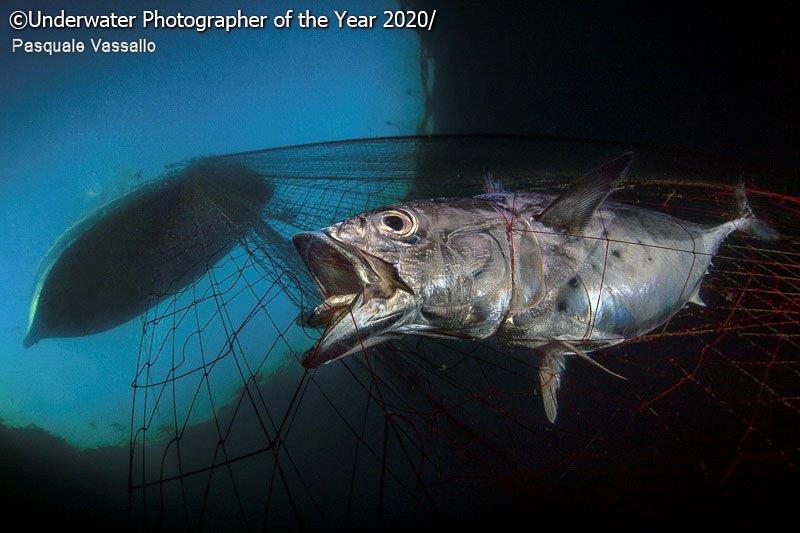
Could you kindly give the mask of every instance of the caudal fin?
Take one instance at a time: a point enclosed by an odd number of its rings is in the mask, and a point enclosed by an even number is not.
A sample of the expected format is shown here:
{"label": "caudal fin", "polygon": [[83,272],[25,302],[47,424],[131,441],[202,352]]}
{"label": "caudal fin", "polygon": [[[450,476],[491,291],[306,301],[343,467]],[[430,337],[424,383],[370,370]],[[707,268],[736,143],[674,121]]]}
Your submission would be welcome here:
{"label": "caudal fin", "polygon": [[749,204],[745,189],[744,184],[740,183],[737,187],[736,191],[738,208],[740,215],[738,219],[734,221],[736,229],[744,232],[760,240],[769,241],[775,241],[780,238],[780,234],[768,224],[755,216]]}

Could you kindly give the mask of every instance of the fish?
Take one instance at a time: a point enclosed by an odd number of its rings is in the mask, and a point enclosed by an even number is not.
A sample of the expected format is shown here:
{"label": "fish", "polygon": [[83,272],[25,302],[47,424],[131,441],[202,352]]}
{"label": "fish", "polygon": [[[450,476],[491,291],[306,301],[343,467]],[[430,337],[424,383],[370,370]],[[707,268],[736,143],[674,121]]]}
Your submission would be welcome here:
{"label": "fish", "polygon": [[538,386],[549,423],[556,423],[559,392],[569,357],[576,357],[624,379],[592,358],[589,353],[641,336],[663,324],[689,304],[704,305],[699,288],[724,239],[737,230],[765,240],[776,240],[779,234],[751,211],[743,185],[736,189],[738,216],[718,225],[694,223],[654,210],[607,200],[612,191],[623,182],[635,155],[629,151],[585,174],[560,195],[506,191],[501,181],[486,171],[483,194],[474,197],[413,200],[366,211],[320,230],[295,234],[292,242],[319,290],[322,303],[303,318],[305,324],[325,330],[317,342],[302,355],[302,365],[311,369],[406,335],[480,341],[529,350],[538,360]]}

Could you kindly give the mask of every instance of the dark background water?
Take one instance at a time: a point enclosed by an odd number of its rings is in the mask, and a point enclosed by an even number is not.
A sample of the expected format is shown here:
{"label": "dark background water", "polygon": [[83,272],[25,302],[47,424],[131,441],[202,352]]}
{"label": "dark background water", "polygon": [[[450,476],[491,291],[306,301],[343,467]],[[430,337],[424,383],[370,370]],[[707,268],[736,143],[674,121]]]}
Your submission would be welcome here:
{"label": "dark background water", "polygon": [[[679,3],[651,6],[638,2],[619,2],[591,5],[556,2],[408,2],[402,4],[441,9],[435,31],[418,35],[425,53],[429,54],[430,84],[423,111],[433,133],[532,133],[673,146],[740,160],[769,172],[770,180],[759,185],[788,192],[797,192],[798,132],[797,75],[800,65],[793,37],[800,21],[797,4],[699,6]],[[42,429],[2,427],[0,431],[0,499],[5,512],[31,522],[97,524],[101,522],[127,523],[127,447],[80,450]],[[796,478],[745,476],[731,488],[707,493],[704,488],[687,489],[679,472],[657,493],[638,493],[635,487],[615,487],[623,496],[610,508],[597,503],[609,501],[588,490],[546,498],[529,525],[588,520],[597,515],[610,516],[623,526],[678,524],[684,527],[777,519],[791,511],[787,503],[797,493]],[[0,59],[3,71],[18,73],[4,90],[18,92],[41,83],[42,69],[59,70],[57,61],[17,71],[18,60],[4,50]],[[222,114],[246,112],[218,101],[213,95],[203,97],[202,104]],[[260,146],[234,146],[230,136],[220,149],[213,147],[211,131],[197,150],[232,151]],[[354,112],[352,106],[326,114],[326,120],[346,125]],[[303,115],[303,79],[294,79],[289,82],[299,103],[293,114]],[[184,91],[178,73],[165,70],[158,75],[174,81],[174,91]],[[4,138],[17,139],[14,123],[4,122]],[[319,140],[299,134],[284,142]],[[175,159],[190,155],[185,144]],[[342,128],[342,137],[351,136],[351,130]],[[186,98],[199,97],[187,89]]]}
{"label": "dark background water", "polygon": [[608,2],[590,6],[568,2],[467,2],[444,6],[438,31],[420,34],[423,42],[435,61],[431,111],[437,132],[545,133],[586,138],[632,141],[682,147],[796,170],[798,162],[797,49],[793,44],[794,25],[798,20],[798,7],[789,3],[771,3],[763,6],[729,5],[710,6],[679,2],[657,5],[639,2]]}

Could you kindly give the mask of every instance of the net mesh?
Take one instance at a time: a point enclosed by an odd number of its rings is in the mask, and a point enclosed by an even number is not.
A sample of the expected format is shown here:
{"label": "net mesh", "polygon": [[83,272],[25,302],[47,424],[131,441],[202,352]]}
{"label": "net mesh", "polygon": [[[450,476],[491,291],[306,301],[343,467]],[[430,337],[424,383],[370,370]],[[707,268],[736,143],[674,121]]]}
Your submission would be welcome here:
{"label": "net mesh", "polygon": [[[800,200],[751,187],[748,191],[753,210],[781,233],[780,241],[766,244],[740,232],[733,235],[721,247],[700,290],[707,307],[688,306],[654,331],[593,355],[628,378],[623,382],[580,362],[569,365],[559,397],[559,421],[549,425],[537,397],[538,365],[530,353],[477,341],[446,341],[410,337],[357,354],[315,370],[305,370],[298,361],[321,333],[301,326],[297,317],[320,303],[287,239],[295,232],[318,229],[364,210],[410,198],[480,194],[482,167],[489,164],[510,190],[558,191],[582,171],[619,152],[619,147],[527,138],[390,139],[315,145],[229,156],[271,180],[276,192],[264,210],[264,228],[241,228],[237,246],[221,260],[210,253],[204,276],[158,300],[143,318],[133,389],[129,483],[131,524],[137,527],[367,526],[426,517],[458,517],[528,510],[559,497],[613,502],[622,492],[660,493],[673,486],[693,493],[796,478],[800,440],[798,325],[800,282]],[[665,212],[685,220],[719,223],[736,217],[734,187],[738,172],[723,163],[670,153],[640,151],[629,184],[613,196],[618,201]],[[195,227],[178,239],[202,244],[203,228]]]}

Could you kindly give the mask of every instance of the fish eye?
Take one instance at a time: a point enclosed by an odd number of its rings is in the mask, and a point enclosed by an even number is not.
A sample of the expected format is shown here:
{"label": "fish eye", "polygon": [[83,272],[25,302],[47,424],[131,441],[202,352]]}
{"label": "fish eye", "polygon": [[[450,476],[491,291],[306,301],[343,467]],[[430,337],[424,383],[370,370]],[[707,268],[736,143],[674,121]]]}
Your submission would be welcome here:
{"label": "fish eye", "polygon": [[415,220],[408,213],[393,210],[382,213],[380,217],[380,228],[386,232],[402,236],[407,236],[414,232],[416,228]]}

